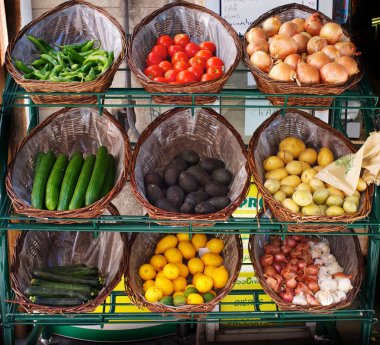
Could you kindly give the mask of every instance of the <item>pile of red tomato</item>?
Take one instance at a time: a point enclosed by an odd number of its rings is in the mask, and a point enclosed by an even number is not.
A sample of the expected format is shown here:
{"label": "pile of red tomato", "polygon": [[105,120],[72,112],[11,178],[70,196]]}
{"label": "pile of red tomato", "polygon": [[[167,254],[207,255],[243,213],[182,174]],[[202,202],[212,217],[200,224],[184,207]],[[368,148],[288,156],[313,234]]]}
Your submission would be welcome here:
{"label": "pile of red tomato", "polygon": [[167,35],[163,35],[158,38],[156,44],[151,50],[146,59],[146,68],[144,72],[146,76],[156,82],[172,84],[182,84],[203,81],[208,81],[216,79],[224,74],[224,63],[222,59],[215,56],[216,50],[216,45],[209,41],[203,42],[198,45],[191,41],[187,34],[182,33],[174,36],[174,38]]}

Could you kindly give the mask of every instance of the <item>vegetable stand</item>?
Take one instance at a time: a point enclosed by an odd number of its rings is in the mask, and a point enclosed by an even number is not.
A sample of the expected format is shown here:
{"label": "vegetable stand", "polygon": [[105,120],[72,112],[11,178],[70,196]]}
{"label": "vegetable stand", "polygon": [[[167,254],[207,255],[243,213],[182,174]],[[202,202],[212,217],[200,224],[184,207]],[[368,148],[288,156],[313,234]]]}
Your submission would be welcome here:
{"label": "vegetable stand", "polygon": [[[334,330],[336,321],[356,321],[361,323],[361,344],[369,344],[372,324],[376,321],[373,305],[380,247],[380,202],[379,187],[374,190],[372,213],[365,219],[346,226],[351,229],[366,228],[366,232],[356,234],[369,237],[368,259],[366,265],[365,279],[357,298],[349,308],[325,314],[311,314],[274,309],[266,312],[262,307],[267,305],[276,306],[271,302],[262,302],[263,290],[259,289],[249,291],[253,301],[247,302],[239,302],[240,310],[230,311],[211,311],[203,318],[178,318],[175,314],[114,312],[118,306],[125,305],[119,301],[124,292],[113,292],[110,301],[103,304],[103,311],[99,313],[83,314],[28,314],[20,311],[17,304],[12,303],[14,295],[10,286],[8,271],[8,257],[7,234],[8,230],[49,231],[107,231],[130,232],[188,233],[269,234],[287,234],[290,223],[262,218],[259,222],[253,218],[230,218],[225,222],[210,223],[210,225],[196,228],[188,220],[184,226],[178,225],[178,219],[174,226],[159,225],[147,216],[132,216],[128,215],[114,216],[105,215],[95,219],[87,219],[83,222],[75,224],[56,224],[37,222],[30,218],[12,213],[10,202],[5,191],[5,176],[7,159],[9,128],[13,107],[24,107],[30,109],[29,130],[39,123],[39,108],[58,106],[54,104],[43,104],[35,105],[30,98],[30,93],[17,86],[14,80],[8,77],[4,93],[0,116],[0,161],[1,173],[0,196],[0,248],[1,252],[0,271],[2,283],[0,287],[1,317],[5,344],[14,344],[14,325],[19,324],[33,324],[37,332],[42,326],[63,325],[102,325],[111,321],[119,323],[135,322],[144,323],[225,323],[233,321],[261,321],[278,323],[289,322],[316,322],[331,333],[331,337],[337,334]],[[373,131],[371,117],[375,115],[377,98],[364,78],[357,89],[348,91],[337,97],[329,109],[332,126],[344,133],[341,117],[345,109],[360,109],[363,115],[367,133]],[[97,96],[97,103],[92,105],[84,104],[70,104],[69,107],[97,107],[100,113],[105,109],[134,107],[147,108],[152,107],[152,99],[156,94],[147,92],[141,88],[112,88],[104,93],[92,93],[88,95]],[[226,87],[220,94],[216,95],[219,102],[211,107],[219,108],[223,116],[223,109],[261,108],[272,112],[276,109],[287,110],[288,101],[300,95],[281,95],[284,99],[284,106],[261,105],[267,95],[248,87],[243,89],[234,89]],[[238,69],[233,73],[239,78],[246,77],[247,70]],[[193,109],[201,106],[195,105],[195,98],[201,94],[191,94],[192,103],[186,107]],[[352,106],[347,105],[350,100],[360,101],[360,105]],[[348,233],[332,232],[324,235],[337,235],[346,236]],[[168,103],[158,105],[163,109],[174,106]],[[296,108],[310,110],[319,108],[306,106]],[[230,295],[238,295],[241,290],[232,290]],[[131,104],[127,99],[134,99],[137,104]],[[229,305],[237,302],[220,302]],[[177,94],[164,94],[175,97]],[[165,225],[171,221],[165,220]],[[323,98],[329,96],[317,96]]]}

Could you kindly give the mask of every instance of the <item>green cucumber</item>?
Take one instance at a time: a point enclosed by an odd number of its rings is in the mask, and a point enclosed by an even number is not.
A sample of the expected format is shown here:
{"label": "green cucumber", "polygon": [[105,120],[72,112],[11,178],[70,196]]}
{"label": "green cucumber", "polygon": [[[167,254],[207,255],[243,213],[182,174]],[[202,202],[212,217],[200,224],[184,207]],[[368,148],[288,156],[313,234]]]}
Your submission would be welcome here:
{"label": "green cucumber", "polygon": [[80,292],[84,294],[90,294],[90,296],[95,296],[100,292],[92,287],[91,287],[87,285],[76,284],[64,283],[53,282],[45,280],[32,278],[31,283],[33,286],[37,286],[54,289],[56,290],[58,289],[75,291]]}
{"label": "green cucumber", "polygon": [[55,289],[37,286],[29,286],[25,291],[24,293],[28,296],[49,297],[70,297],[79,298],[84,301],[88,301],[92,297],[90,295],[86,294],[76,291],[59,289]]}
{"label": "green cucumber", "polygon": [[82,276],[95,277],[99,276],[99,272],[98,268],[85,268],[79,269],[81,268],[75,269],[67,269],[47,268],[40,269],[40,270],[64,275],[73,276]]}
{"label": "green cucumber", "polygon": [[31,271],[33,277],[45,280],[62,283],[76,284],[87,285],[94,287],[98,287],[104,283],[104,279],[101,277],[80,277],[64,275],[57,273],[47,272],[43,270],[39,269],[35,269]]}
{"label": "green cucumber", "polygon": [[51,171],[55,161],[55,157],[52,151],[49,151],[40,158],[40,163],[36,166],[36,170],[33,183],[31,198],[31,203],[32,207],[39,209],[43,209],[46,187],[47,182]]}
{"label": "green cucumber", "polygon": [[68,207],[74,192],[75,187],[83,164],[83,157],[81,153],[75,153],[72,157],[67,167],[63,180],[59,197],[58,205],[57,210],[68,210]]}
{"label": "green cucumber", "polygon": [[114,186],[115,176],[116,172],[115,165],[115,160],[112,154],[108,154],[107,161],[106,171],[106,175],[101,191],[100,198],[102,198],[111,191]]}
{"label": "green cucumber", "polygon": [[100,196],[101,190],[105,179],[106,173],[106,165],[108,152],[106,147],[100,146],[96,154],[96,159],[94,168],[91,177],[86,193],[85,198],[85,205],[87,206],[92,204],[98,200]]}
{"label": "green cucumber", "polygon": [[88,185],[89,184],[94,167],[96,159],[95,155],[89,155],[85,160],[75,188],[74,193],[69,205],[69,210],[77,209],[83,207],[85,200],[85,196]]}
{"label": "green cucumber", "polygon": [[62,182],[68,162],[68,156],[61,153],[57,158],[51,172],[46,186],[46,190],[45,205],[48,210],[55,210],[57,206],[59,197],[60,190]]}
{"label": "green cucumber", "polygon": [[32,302],[39,305],[54,306],[59,306],[64,307],[75,306],[83,304],[83,300],[79,298],[48,298],[36,296],[30,296],[29,298],[31,302]]}
{"label": "green cucumber", "polygon": [[44,158],[45,153],[41,151],[37,153],[35,159],[35,168],[34,172],[36,173],[37,169],[38,171],[39,166],[41,163],[43,156]]}

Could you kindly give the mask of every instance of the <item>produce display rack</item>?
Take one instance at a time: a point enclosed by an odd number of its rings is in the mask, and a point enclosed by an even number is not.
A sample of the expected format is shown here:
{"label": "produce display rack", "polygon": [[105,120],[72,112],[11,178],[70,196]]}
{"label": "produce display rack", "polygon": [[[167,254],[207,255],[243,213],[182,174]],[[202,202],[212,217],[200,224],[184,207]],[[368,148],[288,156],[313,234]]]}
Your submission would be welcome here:
{"label": "produce display rack", "polygon": [[[128,215],[114,216],[105,215],[95,219],[87,219],[83,222],[75,224],[52,224],[39,222],[34,219],[12,213],[10,201],[5,191],[5,177],[8,155],[9,129],[13,108],[18,107],[30,108],[29,131],[39,123],[39,108],[62,107],[62,105],[46,104],[35,105],[30,98],[31,94],[18,86],[13,79],[8,76],[3,95],[3,102],[0,113],[0,280],[1,324],[6,345],[14,345],[14,325],[19,324],[33,324],[34,328],[29,343],[36,339],[42,328],[54,325],[103,325],[109,322],[118,323],[136,322],[141,323],[222,323],[234,321],[262,321],[280,324],[284,322],[317,322],[319,331],[328,330],[330,337],[335,337],[337,344],[342,339],[336,331],[335,325],[336,321],[356,321],[361,323],[361,344],[369,344],[372,324],[376,322],[374,307],[374,299],[380,248],[380,188],[375,188],[372,211],[366,219],[347,225],[350,229],[366,229],[357,236],[368,236],[368,258],[366,262],[366,274],[359,294],[354,303],[348,308],[325,314],[312,314],[277,310],[265,311],[263,307],[267,304],[274,307],[273,302],[262,302],[263,290],[233,290],[230,294],[249,294],[253,297],[251,302],[239,302],[241,310],[228,312],[215,310],[198,319],[194,313],[189,319],[179,318],[174,314],[114,312],[117,306],[126,305],[118,301],[123,292],[112,292],[110,302],[103,303],[101,313],[71,314],[29,314],[21,312],[17,304],[13,303],[14,297],[9,280],[7,235],[9,230],[58,231],[114,231],[127,232],[194,233],[265,234],[280,234],[285,236],[291,223],[279,222],[274,219],[232,218],[224,222],[212,223],[208,226],[199,228],[193,227],[191,223],[184,226],[174,225],[159,225],[147,216],[132,216]],[[346,135],[341,119],[346,109],[360,109],[364,120],[366,134],[373,130],[371,118],[380,110],[375,107],[378,101],[365,77],[355,90],[349,90],[337,97],[330,107],[330,124]],[[97,104],[71,104],[66,107],[97,107],[101,113],[103,108],[148,108],[154,105],[152,98],[155,94],[149,93],[141,88],[111,88],[104,93],[90,93],[98,98]],[[286,99],[283,106],[263,105],[259,102],[269,96],[249,87],[241,89],[227,87],[217,96],[218,104],[206,106],[218,108],[223,113],[224,108],[233,109],[256,108],[281,109],[286,113],[288,99],[300,95],[280,95]],[[322,236],[338,235],[346,236],[352,233],[331,232]],[[193,109],[199,107],[194,101],[197,94],[192,94],[193,104],[185,106]],[[295,108],[303,109],[322,110],[315,107],[300,106]],[[175,107],[171,104],[159,104],[162,109]],[[247,70],[240,69],[234,72],[246,76]],[[348,105],[349,101],[359,101],[360,105]],[[237,302],[220,302],[226,304],[234,304]],[[126,72],[122,68],[118,73]],[[247,305],[251,307],[247,312]],[[134,100],[136,105],[129,101]]]}

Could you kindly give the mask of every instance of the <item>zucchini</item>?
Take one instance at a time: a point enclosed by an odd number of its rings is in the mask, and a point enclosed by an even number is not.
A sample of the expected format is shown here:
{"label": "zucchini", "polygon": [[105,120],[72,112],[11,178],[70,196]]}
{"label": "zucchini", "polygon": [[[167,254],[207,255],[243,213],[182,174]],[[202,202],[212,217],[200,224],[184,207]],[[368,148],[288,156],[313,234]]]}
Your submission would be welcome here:
{"label": "zucchini", "polygon": [[84,294],[89,294],[93,297],[98,295],[99,291],[87,285],[74,284],[60,283],[48,281],[40,279],[36,279],[34,277],[31,281],[32,286],[37,286],[54,289],[56,290],[60,289],[61,290],[69,290],[83,293]]}
{"label": "zucchini", "polygon": [[45,280],[62,283],[76,284],[87,285],[94,287],[98,287],[104,283],[104,279],[101,277],[80,277],[64,275],[60,273],[47,272],[43,270],[39,269],[33,269],[32,272],[33,277]]}
{"label": "zucchini", "polygon": [[87,206],[92,204],[98,200],[100,196],[101,190],[105,179],[106,173],[106,165],[108,152],[106,146],[100,146],[96,154],[96,159],[94,168],[91,177],[86,193],[85,198],[85,205]]}
{"label": "zucchini", "polygon": [[106,176],[101,190],[100,197],[101,198],[102,198],[110,192],[114,186],[116,170],[115,167],[115,160],[112,154],[108,154],[107,161],[106,172]]}
{"label": "zucchini", "polygon": [[83,207],[85,200],[86,191],[91,178],[95,163],[96,159],[95,155],[89,155],[85,160],[75,188],[74,193],[69,205],[69,210],[77,209]]}
{"label": "zucchini", "polygon": [[31,302],[32,302],[39,305],[54,306],[63,306],[61,307],[68,306],[75,306],[83,304],[83,303],[82,299],[78,298],[50,298],[35,296],[30,296],[29,298]]}
{"label": "zucchini", "polygon": [[62,182],[68,162],[68,156],[61,153],[57,158],[51,172],[46,186],[46,190],[45,205],[48,210],[55,210],[57,206],[59,197],[60,190]]}
{"label": "zucchini", "polygon": [[44,268],[39,270],[47,272],[60,274],[70,276],[84,276],[93,277],[97,277],[99,276],[99,272],[98,268],[84,268],[70,269]]}
{"label": "zucchini", "polygon": [[44,287],[36,286],[29,286],[25,291],[24,293],[28,296],[49,297],[70,297],[79,298],[84,301],[87,302],[90,298],[91,300],[91,295],[76,291],[59,289],[48,288]]}
{"label": "zucchini", "polygon": [[43,209],[46,187],[47,182],[51,171],[55,161],[55,157],[52,151],[49,151],[40,158],[39,164],[36,164],[36,170],[33,183],[31,198],[31,203],[32,207],[39,209]]}
{"label": "zucchini", "polygon": [[74,192],[75,187],[83,164],[83,157],[81,153],[75,153],[72,157],[67,167],[63,180],[59,197],[58,205],[57,210],[68,210],[68,207]]}

